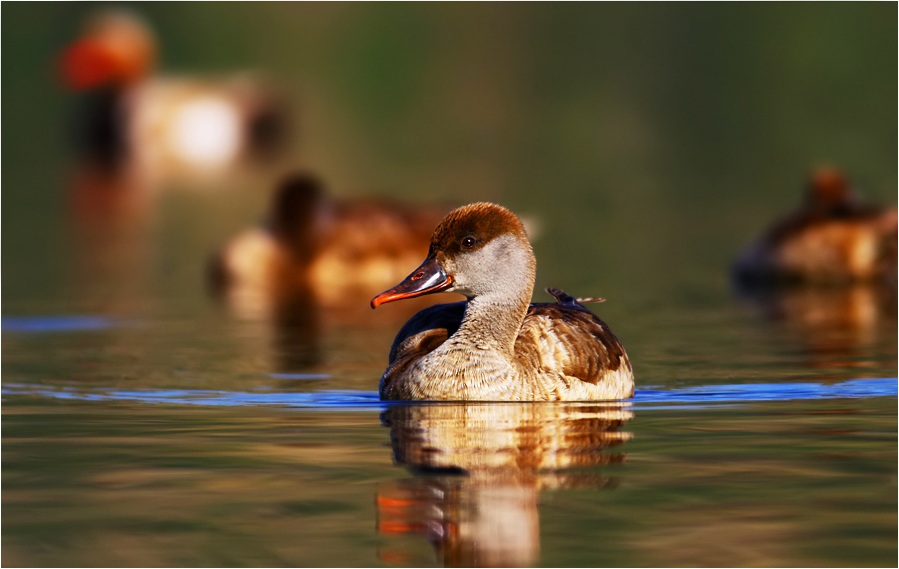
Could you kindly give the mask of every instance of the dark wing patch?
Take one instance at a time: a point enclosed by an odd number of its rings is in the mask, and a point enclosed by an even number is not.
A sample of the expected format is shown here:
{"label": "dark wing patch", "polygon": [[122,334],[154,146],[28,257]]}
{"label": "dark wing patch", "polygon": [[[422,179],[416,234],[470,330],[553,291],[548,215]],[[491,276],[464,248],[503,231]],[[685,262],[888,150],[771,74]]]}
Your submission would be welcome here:
{"label": "dark wing patch", "polygon": [[420,311],[405,324],[397,334],[390,351],[389,358],[389,375],[396,377],[407,366],[440,346],[450,336],[457,331],[463,319],[466,301],[432,306]]}
{"label": "dark wing patch", "polygon": [[610,371],[615,371],[625,366],[630,369],[630,363],[621,344],[604,322],[567,295],[559,304],[547,303],[531,304],[515,346],[516,356],[523,366],[553,370],[588,383],[596,384]]}

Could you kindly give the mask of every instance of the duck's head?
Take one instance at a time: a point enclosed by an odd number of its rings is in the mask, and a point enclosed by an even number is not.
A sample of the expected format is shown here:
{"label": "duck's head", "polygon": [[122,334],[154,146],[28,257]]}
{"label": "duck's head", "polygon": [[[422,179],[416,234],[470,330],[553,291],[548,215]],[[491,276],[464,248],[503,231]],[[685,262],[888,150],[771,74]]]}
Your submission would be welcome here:
{"label": "duck's head", "polygon": [[315,176],[306,172],[296,172],[285,177],[279,185],[274,196],[269,216],[269,226],[276,238],[290,250],[301,261],[309,261],[314,254],[315,244],[315,220],[317,211],[325,192],[322,182]]}
{"label": "duck's head", "polygon": [[476,203],[461,207],[449,213],[441,222],[432,235],[428,254],[424,262],[402,282],[372,299],[372,309],[384,303],[440,292],[459,292],[470,299],[487,295],[502,295],[512,298],[526,295],[529,302],[535,274],[535,259],[523,224],[516,215],[504,207],[490,203]]}
{"label": "duck's head", "polygon": [[63,82],[69,88],[75,90],[85,90],[110,85],[127,85],[143,78],[151,71],[155,63],[156,51],[155,38],[147,25],[135,15],[125,11],[102,11],[87,22],[80,37],[67,47],[60,57],[59,68]]}
{"label": "duck's head", "polygon": [[819,167],[811,173],[807,182],[806,197],[806,206],[816,211],[825,212],[834,212],[852,206],[856,200],[851,184],[839,169],[832,167]]}

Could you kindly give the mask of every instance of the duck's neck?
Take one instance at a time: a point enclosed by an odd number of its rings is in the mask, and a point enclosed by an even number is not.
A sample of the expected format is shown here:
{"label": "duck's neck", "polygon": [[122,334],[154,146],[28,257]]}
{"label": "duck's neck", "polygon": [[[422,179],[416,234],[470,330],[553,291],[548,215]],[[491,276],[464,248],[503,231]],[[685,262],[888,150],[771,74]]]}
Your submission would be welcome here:
{"label": "duck's neck", "polygon": [[519,334],[522,322],[526,315],[533,293],[533,276],[529,279],[523,279],[512,289],[504,290],[502,294],[490,294],[478,296],[469,300],[466,307],[464,318],[456,335],[466,339],[480,349],[487,349],[499,352],[513,360],[515,342]]}

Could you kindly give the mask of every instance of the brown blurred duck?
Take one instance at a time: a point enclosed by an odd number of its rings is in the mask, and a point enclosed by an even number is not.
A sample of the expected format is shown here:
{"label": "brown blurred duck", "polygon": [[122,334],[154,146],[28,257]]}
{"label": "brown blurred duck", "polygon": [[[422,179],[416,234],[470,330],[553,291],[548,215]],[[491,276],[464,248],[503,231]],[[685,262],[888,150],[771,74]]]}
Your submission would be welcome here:
{"label": "brown blurred duck", "polygon": [[382,399],[411,399],[523,401],[564,400],[603,400],[629,398],[634,392],[634,376],[625,350],[604,322],[563,291],[548,289],[558,302],[530,304],[535,279],[536,261],[522,222],[511,211],[492,203],[477,203],[458,208],[442,220],[433,233],[425,262],[402,282],[371,300],[372,308],[388,302],[440,292],[458,292],[468,297],[466,302],[437,305],[421,311],[402,327],[391,348],[388,367],[381,380],[379,390]]}
{"label": "brown blurred duck", "polygon": [[307,290],[316,303],[327,305],[345,305],[361,298],[368,298],[377,291],[402,278],[410,265],[416,263],[427,247],[430,230],[448,209],[436,206],[408,206],[382,199],[339,200],[327,196],[321,180],[310,174],[301,172],[288,176],[280,185],[274,196],[266,225],[249,230],[237,236],[224,246],[213,259],[211,275],[215,287],[240,303],[267,304],[295,290]]}
{"label": "brown blurred duck", "polygon": [[205,175],[229,172],[238,167],[253,165],[275,157],[286,146],[289,117],[285,106],[271,85],[249,75],[214,78],[155,75],[157,45],[153,34],[146,24],[134,14],[121,10],[105,10],[88,20],[79,37],[67,47],[60,58],[59,71],[63,82],[70,90],[91,93],[79,117],[79,148],[92,160],[110,168],[126,166],[146,176]]}
{"label": "brown blurred duck", "polygon": [[897,267],[897,209],[893,207],[879,207],[860,203],[851,186],[841,172],[832,168],[821,168],[813,173],[808,182],[805,199],[799,208],[776,223],[756,241],[746,248],[735,263],[734,274],[739,283],[748,285],[764,283],[803,282],[813,283],[888,282],[895,284]]}

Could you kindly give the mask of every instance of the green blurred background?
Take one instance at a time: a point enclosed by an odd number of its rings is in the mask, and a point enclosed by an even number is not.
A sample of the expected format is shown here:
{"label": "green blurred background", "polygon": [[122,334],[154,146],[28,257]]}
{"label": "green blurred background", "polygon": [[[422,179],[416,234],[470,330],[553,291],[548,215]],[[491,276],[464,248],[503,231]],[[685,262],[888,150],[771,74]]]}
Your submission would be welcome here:
{"label": "green blurred background", "polygon": [[[623,4],[138,3],[123,5],[146,17],[160,39],[160,73],[222,74],[249,68],[279,80],[299,114],[299,137],[291,162],[317,170],[339,195],[387,194],[422,201],[494,200],[540,218],[543,234],[536,247],[543,280],[586,293],[623,297],[635,283],[712,278],[726,287],[726,268],[736,250],[776,216],[797,203],[807,171],[825,162],[845,169],[868,199],[894,203],[897,184],[897,7],[895,3]],[[7,3],[2,6],[3,302],[54,297],[65,293],[66,238],[63,200],[71,155],[65,128],[76,98],[64,91],[54,75],[55,58],[97,3]],[[268,188],[247,188],[261,199],[228,215],[201,204],[174,207],[161,226],[176,250],[204,251],[262,214]],[[571,266],[591,266],[571,278]],[[184,273],[196,277],[196,265]]]}

